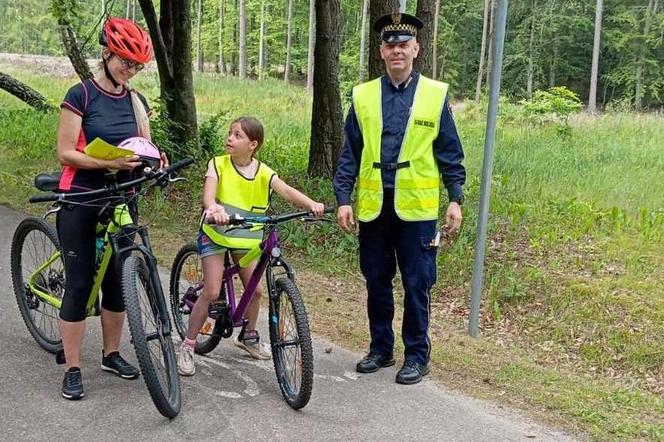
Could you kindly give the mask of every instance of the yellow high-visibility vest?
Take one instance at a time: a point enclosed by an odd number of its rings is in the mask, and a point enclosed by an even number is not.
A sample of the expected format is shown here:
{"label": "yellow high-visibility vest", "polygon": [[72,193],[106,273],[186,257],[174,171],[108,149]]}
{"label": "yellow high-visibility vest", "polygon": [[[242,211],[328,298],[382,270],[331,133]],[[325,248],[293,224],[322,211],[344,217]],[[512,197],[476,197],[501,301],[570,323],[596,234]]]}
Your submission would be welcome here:
{"label": "yellow high-visibility vest", "polygon": [[[447,84],[429,79],[420,74],[397,163],[392,166],[396,168],[395,185],[395,211],[402,220],[411,221],[437,220],[439,215],[440,183],[440,175],[433,149],[433,143],[439,134],[441,114],[448,88]],[[378,217],[381,211],[383,199],[383,186],[381,174],[381,148],[383,126],[382,115],[382,80],[379,78],[354,87],[353,92],[353,104],[363,139],[363,146],[358,177],[357,216],[360,221],[370,221]]]}
{"label": "yellow high-visibility vest", "polygon": [[[258,169],[253,179],[248,179],[240,174],[231,160],[230,155],[220,155],[213,159],[218,178],[216,193],[216,200],[231,217],[236,214],[243,217],[261,215],[265,214],[269,207],[272,192],[271,187],[271,182],[276,173],[263,163],[259,162]],[[216,244],[233,249],[251,249],[261,242],[263,234],[262,225],[257,225],[249,229],[239,229],[226,226],[210,225],[204,224],[201,229]]]}

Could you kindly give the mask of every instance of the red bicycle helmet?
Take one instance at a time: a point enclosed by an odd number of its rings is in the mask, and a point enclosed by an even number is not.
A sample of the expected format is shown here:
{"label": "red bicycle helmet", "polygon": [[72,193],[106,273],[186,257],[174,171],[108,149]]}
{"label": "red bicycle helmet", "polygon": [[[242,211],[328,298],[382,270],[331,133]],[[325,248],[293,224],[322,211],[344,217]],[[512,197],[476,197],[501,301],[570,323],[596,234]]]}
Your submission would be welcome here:
{"label": "red bicycle helmet", "polygon": [[112,53],[121,57],[141,64],[145,64],[149,62],[152,54],[150,35],[133,21],[116,17],[109,17],[105,23],[100,38],[100,44],[107,46]]}

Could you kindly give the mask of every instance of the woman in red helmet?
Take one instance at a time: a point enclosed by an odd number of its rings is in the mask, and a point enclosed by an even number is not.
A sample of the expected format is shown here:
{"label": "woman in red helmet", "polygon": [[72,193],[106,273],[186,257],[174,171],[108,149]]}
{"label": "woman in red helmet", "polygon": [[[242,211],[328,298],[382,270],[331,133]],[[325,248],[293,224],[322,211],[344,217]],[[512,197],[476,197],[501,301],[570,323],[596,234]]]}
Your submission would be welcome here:
{"label": "woman in red helmet", "polygon": [[[59,185],[60,192],[78,192],[101,188],[111,180],[124,181],[128,179],[133,168],[141,164],[137,156],[107,160],[90,157],[83,152],[85,146],[97,137],[115,146],[128,138],[138,136],[150,139],[149,108],[144,97],[129,87],[128,82],[151,60],[151,43],[149,35],[133,21],[110,17],[106,22],[100,35],[100,43],[104,46],[99,70],[95,76],[70,88],[62,102],[57,135],[57,156],[64,169]],[[85,205],[73,205],[61,209],[58,213],[56,224],[65,262],[66,286],[60,313],[60,328],[66,363],[66,369],[62,390],[63,398],[75,400],[84,396],[80,365],[80,356],[86,316],[86,303],[92,288],[95,268],[95,228],[99,219],[99,208]],[[120,279],[113,266],[109,266],[102,288],[101,317],[103,340],[101,368],[125,379],[135,379],[139,374],[138,370],[123,359],[118,351],[125,316],[123,300],[119,284]],[[137,217],[136,206],[129,207],[133,217]],[[167,160],[162,153],[162,162]]]}

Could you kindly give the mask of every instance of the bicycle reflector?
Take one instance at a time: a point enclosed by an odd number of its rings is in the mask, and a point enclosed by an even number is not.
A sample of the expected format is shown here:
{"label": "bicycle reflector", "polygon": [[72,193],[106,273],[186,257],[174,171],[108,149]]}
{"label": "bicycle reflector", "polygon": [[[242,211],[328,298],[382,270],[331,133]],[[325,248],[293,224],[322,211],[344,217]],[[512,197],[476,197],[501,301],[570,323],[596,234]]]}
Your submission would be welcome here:
{"label": "bicycle reflector", "polygon": [[118,145],[118,147],[130,150],[134,152],[144,164],[146,166],[156,170],[160,165],[160,154],[159,150],[152,142],[145,138],[141,137],[132,137],[125,140]]}

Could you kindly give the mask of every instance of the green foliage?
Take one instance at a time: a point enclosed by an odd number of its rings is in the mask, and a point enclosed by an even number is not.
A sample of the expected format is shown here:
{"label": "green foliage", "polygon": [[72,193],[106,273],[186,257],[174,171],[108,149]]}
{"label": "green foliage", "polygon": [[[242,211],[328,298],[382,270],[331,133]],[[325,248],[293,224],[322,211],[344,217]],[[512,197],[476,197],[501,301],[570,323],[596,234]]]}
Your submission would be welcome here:
{"label": "green foliage", "polygon": [[[502,85],[503,94],[513,100],[530,99],[528,83],[532,80],[532,90],[543,90],[563,85],[586,101],[588,95],[596,0],[526,0],[510,3],[504,54]],[[654,14],[645,14],[649,0],[605,0],[598,91],[598,101],[603,108],[617,102],[622,107],[634,105],[638,82],[643,105],[654,108],[661,107],[664,94],[664,33],[664,9],[660,3]],[[99,2],[85,2],[78,0],[25,0],[18,2],[3,0],[0,4],[0,51],[60,55],[62,50],[57,32],[56,18],[66,16],[72,23],[80,41],[87,42],[83,51],[90,57],[99,56],[96,42],[97,24],[101,14]],[[450,93],[458,98],[474,96],[480,53],[484,2],[480,0],[444,0],[441,7],[437,48],[438,77],[451,85]],[[265,55],[267,76],[282,79],[286,57],[287,0],[257,0],[247,2],[247,34],[248,76],[257,78],[261,14],[261,5],[265,4]],[[227,71],[236,74],[239,54],[237,0],[203,0],[202,38],[203,54],[209,71],[213,62],[216,67],[222,51]],[[361,0],[341,0],[341,32],[340,79],[342,97],[346,98],[358,79],[361,12]],[[293,82],[301,84],[306,78],[309,0],[294,0],[291,65]],[[197,42],[195,1],[192,1],[192,49],[196,61]],[[114,15],[125,16],[125,1],[108,2]],[[417,1],[408,1],[408,9],[414,11]],[[224,5],[224,19],[220,26],[220,8]],[[137,6],[137,20],[144,21]],[[376,38],[375,34],[369,32],[367,41]],[[487,67],[485,62],[484,76],[486,81]]]}
{"label": "green foliage", "polygon": [[541,123],[551,121],[562,123],[566,126],[568,126],[569,117],[581,109],[582,105],[578,95],[567,88],[563,86],[551,88],[547,91],[539,90],[535,91],[531,100],[523,100],[523,113],[527,119],[533,120]]}
{"label": "green foliage", "polygon": [[220,111],[205,121],[201,123],[199,128],[200,148],[205,156],[208,158],[222,153],[225,142],[225,135],[227,132],[227,124],[229,120],[228,112],[224,111]]}

